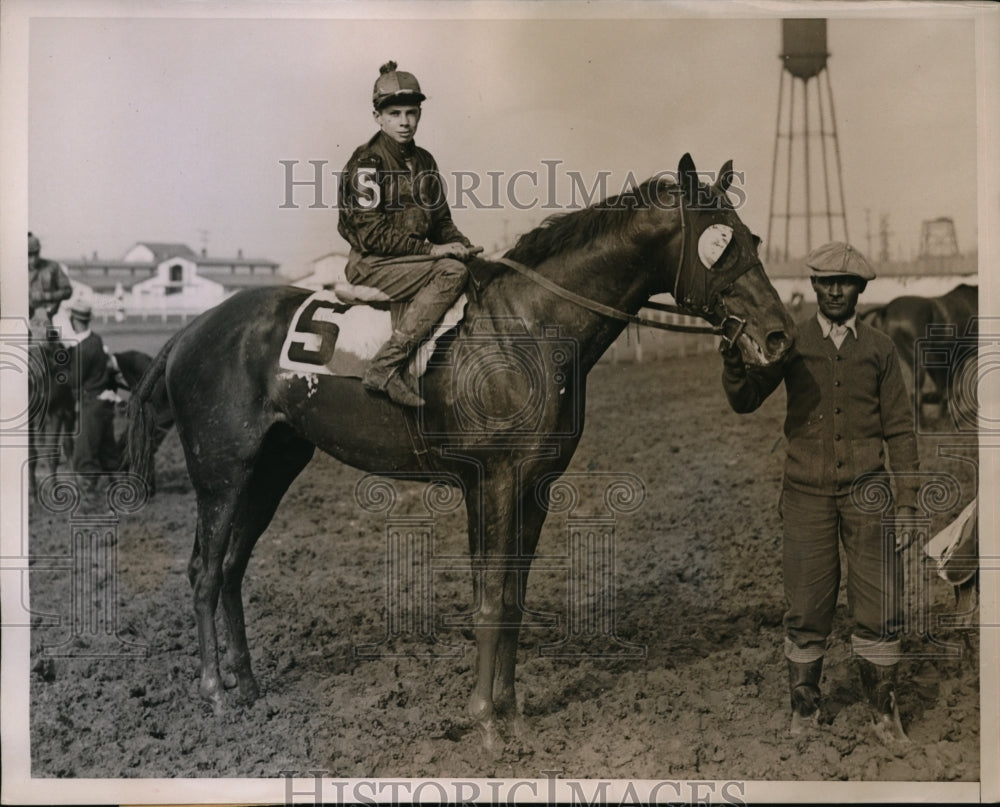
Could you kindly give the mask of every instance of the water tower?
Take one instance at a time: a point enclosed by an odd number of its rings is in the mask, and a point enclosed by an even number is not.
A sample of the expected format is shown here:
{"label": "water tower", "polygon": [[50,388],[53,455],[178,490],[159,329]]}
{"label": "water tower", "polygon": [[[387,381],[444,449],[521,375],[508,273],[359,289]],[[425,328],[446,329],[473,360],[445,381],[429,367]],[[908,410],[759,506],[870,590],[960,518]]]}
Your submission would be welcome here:
{"label": "water tower", "polygon": [[954,222],[950,217],[940,217],[938,219],[922,221],[921,243],[919,257],[923,258],[946,257],[954,257],[959,255],[956,232]]}
{"label": "water tower", "polygon": [[[819,244],[833,240],[848,241],[843,184],[832,89],[830,84],[825,19],[783,19],[782,24],[782,65],[779,77],[779,94],[766,251],[767,259],[784,260],[805,254]],[[812,84],[816,92],[809,93]]]}

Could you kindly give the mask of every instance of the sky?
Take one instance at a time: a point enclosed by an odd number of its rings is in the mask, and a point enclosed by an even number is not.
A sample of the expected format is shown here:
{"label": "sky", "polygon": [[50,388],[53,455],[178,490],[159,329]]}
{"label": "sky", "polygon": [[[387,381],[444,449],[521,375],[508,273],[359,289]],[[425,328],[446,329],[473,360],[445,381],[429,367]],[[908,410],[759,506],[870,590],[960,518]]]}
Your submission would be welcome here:
{"label": "sky", "polygon": [[[590,189],[603,174],[609,194],[660,171],[674,171],[683,152],[690,152],[701,171],[716,171],[729,158],[744,175],[743,219],[760,235],[767,234],[772,182],[784,183],[786,174],[773,172],[781,48],[780,15],[755,5],[643,6],[644,19],[584,18],[595,6],[570,6],[555,19],[527,19],[538,11],[522,5],[448,6],[467,19],[430,19],[429,6],[410,6],[383,19],[324,19],[316,10],[342,14],[343,6],[312,5],[309,19],[289,18],[286,6],[272,6],[277,19],[128,17],[147,5],[139,3],[96,18],[32,18],[28,51],[28,220],[50,258],[121,257],[135,241],[183,242],[216,256],[242,254],[278,260],[287,276],[302,276],[315,258],[347,247],[336,232],[336,178],[352,151],[375,132],[369,95],[380,64],[390,58],[417,76],[427,97],[416,142],[432,152],[450,184],[480,182],[475,198],[451,195],[456,223],[474,241],[490,249],[570,204],[573,173]],[[975,27],[970,17],[910,16],[830,17],[828,24],[829,71],[842,169],[848,236],[862,250],[882,215],[888,215],[892,257],[910,258],[918,248],[922,220],[953,217],[961,251],[974,250],[977,237],[977,104]],[[314,188],[286,183],[313,179],[312,161],[322,161],[322,207],[314,207]],[[692,9],[712,8],[712,17],[692,18]],[[810,176],[816,194],[823,176],[815,167]],[[797,190],[804,171],[797,167],[792,180]]]}

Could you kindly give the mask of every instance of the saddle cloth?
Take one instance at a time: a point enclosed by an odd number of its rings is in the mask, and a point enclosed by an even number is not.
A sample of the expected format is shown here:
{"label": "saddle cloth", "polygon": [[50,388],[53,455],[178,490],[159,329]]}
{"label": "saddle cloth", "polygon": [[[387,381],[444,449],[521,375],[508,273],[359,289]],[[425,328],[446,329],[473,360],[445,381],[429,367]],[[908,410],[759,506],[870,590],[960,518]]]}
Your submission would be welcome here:
{"label": "saddle cloth", "polygon": [[[302,302],[292,317],[279,359],[279,365],[283,370],[298,374],[361,376],[367,364],[392,334],[392,325],[405,310],[406,303],[391,302],[386,294],[377,288],[355,285],[340,280],[328,288],[314,292]],[[424,341],[411,358],[408,369],[416,377],[422,376],[440,338],[463,320],[468,298],[463,293],[444,315],[428,339]],[[335,349],[326,361],[321,361],[323,339],[331,339],[329,325],[334,325]],[[318,323],[330,324],[323,329],[316,327]],[[351,306],[347,311],[338,310],[346,306]]]}

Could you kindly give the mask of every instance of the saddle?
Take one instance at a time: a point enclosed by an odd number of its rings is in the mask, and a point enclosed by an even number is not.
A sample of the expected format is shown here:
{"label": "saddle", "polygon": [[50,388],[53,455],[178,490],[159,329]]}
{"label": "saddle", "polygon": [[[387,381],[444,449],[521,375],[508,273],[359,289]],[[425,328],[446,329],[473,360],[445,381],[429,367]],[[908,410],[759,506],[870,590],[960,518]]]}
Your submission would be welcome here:
{"label": "saddle", "polygon": [[[337,281],[310,295],[299,306],[292,316],[279,358],[281,370],[312,375],[360,376],[379,349],[391,336],[394,325],[405,311],[409,302],[392,302],[386,294],[377,288]],[[464,292],[445,313],[430,337],[425,340],[412,355],[407,368],[415,378],[423,375],[441,337],[461,323],[469,297]]]}
{"label": "saddle", "polygon": [[[470,298],[477,300],[481,292],[503,267],[499,264],[482,258],[474,258],[467,263],[469,278],[465,291],[443,316],[431,335],[412,356],[408,369],[414,377],[422,376],[440,338],[463,320],[466,306]],[[323,287],[329,291],[346,307],[362,306],[381,311],[389,311],[391,326],[393,330],[409,305],[407,301],[392,301],[386,293],[375,287],[353,284],[343,278]]]}
{"label": "saddle", "polygon": [[[393,304],[386,293],[375,287],[352,284],[345,279],[324,285],[324,289],[331,291],[346,306],[366,305],[379,310],[391,310]],[[499,263],[482,258],[475,257],[466,264],[470,278],[465,291],[472,299],[477,300],[481,292],[504,267]],[[405,308],[405,304],[400,303],[400,314]],[[395,315],[392,320],[395,324]]]}
{"label": "saddle", "polygon": [[332,291],[339,301],[347,306],[367,305],[378,310],[390,310],[391,301],[386,293],[375,287],[351,284],[345,280],[325,285],[324,288]]}

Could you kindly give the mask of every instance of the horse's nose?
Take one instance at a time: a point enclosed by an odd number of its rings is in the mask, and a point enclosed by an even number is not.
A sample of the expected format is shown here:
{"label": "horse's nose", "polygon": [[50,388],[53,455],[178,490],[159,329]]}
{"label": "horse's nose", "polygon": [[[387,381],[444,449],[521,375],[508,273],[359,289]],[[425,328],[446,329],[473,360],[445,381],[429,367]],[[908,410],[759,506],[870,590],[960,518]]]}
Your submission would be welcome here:
{"label": "horse's nose", "polygon": [[793,342],[792,338],[783,330],[776,330],[768,333],[765,340],[765,344],[768,356],[778,358],[784,355],[790,348]]}

